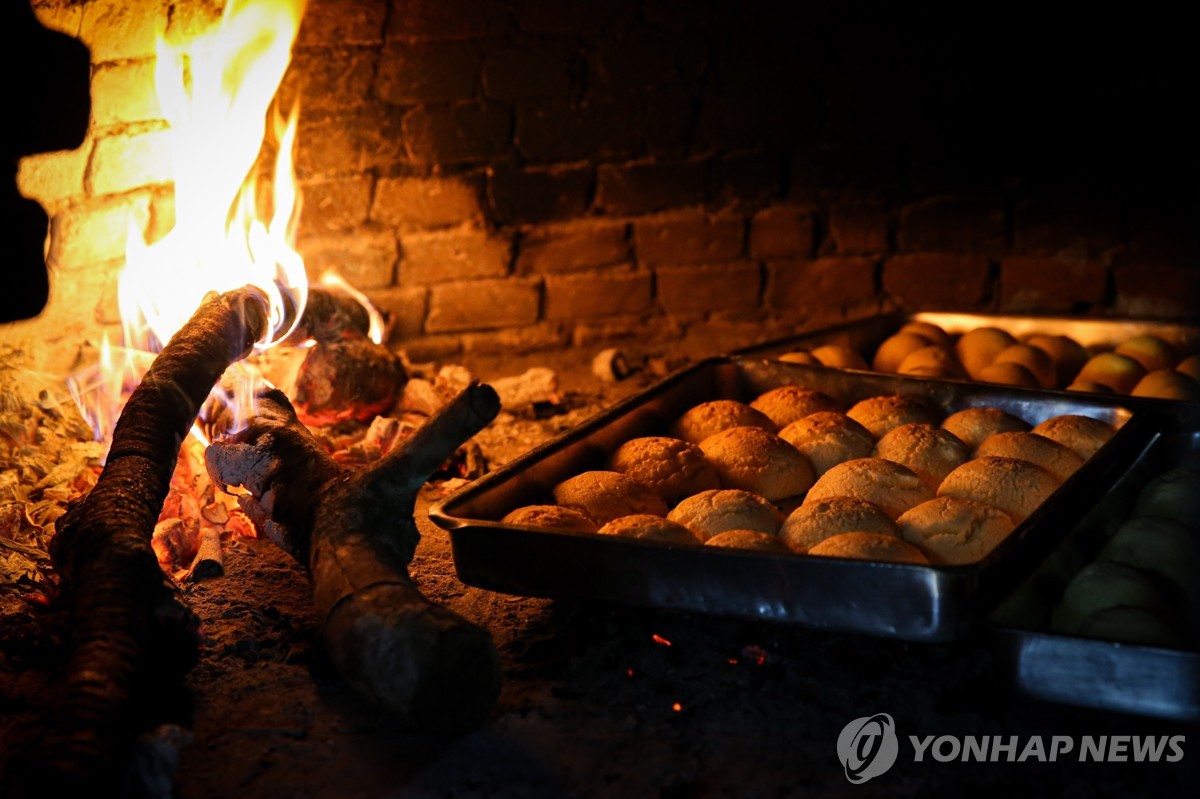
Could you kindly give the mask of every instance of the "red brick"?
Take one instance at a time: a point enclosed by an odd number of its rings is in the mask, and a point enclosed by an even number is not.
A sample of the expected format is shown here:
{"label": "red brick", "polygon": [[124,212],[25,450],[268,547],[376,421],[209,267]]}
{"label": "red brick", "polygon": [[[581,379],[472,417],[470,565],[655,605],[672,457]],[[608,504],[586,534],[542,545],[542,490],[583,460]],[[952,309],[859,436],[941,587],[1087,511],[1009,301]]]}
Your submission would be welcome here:
{"label": "red brick", "polygon": [[503,107],[488,104],[470,103],[448,107],[424,107],[411,110],[403,118],[403,133],[411,157],[416,161],[438,165],[489,160],[505,152],[511,141],[511,113]]}
{"label": "red brick", "polygon": [[360,106],[368,99],[379,59],[378,51],[365,49],[314,52],[298,52],[294,57],[278,94],[279,108],[290,109],[299,100],[305,113],[351,110]]}
{"label": "red brick", "polygon": [[497,234],[490,234],[481,228],[465,225],[454,229],[410,234],[402,236],[403,259],[401,264],[399,283],[405,286],[424,285],[477,278],[500,277],[508,274],[511,255],[511,242],[508,237]]}
{"label": "red brick", "polygon": [[540,303],[540,286],[538,281],[518,278],[500,280],[482,280],[440,284],[431,288],[429,313],[426,322],[426,331],[433,333],[506,328],[530,325],[537,321]]}
{"label": "red brick", "polygon": [[462,175],[453,177],[406,177],[381,179],[376,189],[374,202],[371,212],[372,218],[403,229],[418,228],[436,228],[481,221],[480,190],[481,181],[479,175]]}
{"label": "red brick", "polygon": [[308,0],[298,39],[298,46],[376,44],[382,41],[384,23],[389,4],[380,2],[363,2],[359,0]]}
{"label": "red brick", "polygon": [[424,335],[403,341],[403,351],[412,362],[440,362],[461,355],[463,347],[461,334],[453,333],[444,334]]}
{"label": "red brick", "polygon": [[390,322],[390,340],[395,341],[414,337],[422,334],[428,303],[429,288],[422,286],[417,287],[392,287],[365,292],[369,300]]}
{"label": "red brick", "polygon": [[563,347],[570,341],[570,333],[560,324],[542,322],[534,325],[495,331],[467,333],[463,335],[463,351],[469,354],[506,353],[521,353]]}
{"label": "red brick", "polygon": [[1200,295],[1200,270],[1194,264],[1185,266],[1162,263],[1147,263],[1139,267],[1126,267],[1113,269],[1113,275],[1116,292],[1116,309],[1119,313],[1132,316],[1156,316],[1195,319],[1197,312],[1197,299]]}
{"label": "red brick", "polygon": [[578,91],[574,75],[577,69],[566,52],[549,49],[539,49],[535,51],[521,50],[507,50],[487,56],[482,73],[482,82],[485,94],[489,97],[502,100],[515,100],[572,96]]}
{"label": "red brick", "polygon": [[829,236],[822,249],[829,249],[829,254],[850,255],[862,255],[883,253],[889,250],[889,212],[886,204],[881,202],[861,202],[834,206],[829,212]]}
{"label": "red brick", "polygon": [[883,270],[883,289],[904,308],[944,309],[949,310],[977,308],[989,299],[990,287],[990,268],[987,258],[981,256],[930,253],[893,256],[886,260]]}
{"label": "red brick", "polygon": [[746,221],[740,216],[709,216],[696,211],[636,220],[634,224],[634,245],[639,262],[645,264],[680,264],[721,262],[738,258],[743,253]]}
{"label": "red brick", "polygon": [[488,169],[488,188],[489,202],[496,222],[503,225],[536,223],[577,217],[586,213],[593,174],[590,167],[517,168],[506,166],[499,166]]}
{"label": "red brick", "polygon": [[534,229],[522,235],[519,245],[520,251],[516,262],[518,271],[543,273],[579,271],[628,262],[630,257],[627,222],[619,221],[598,221],[586,220]]}
{"label": "red brick", "polygon": [[549,320],[571,320],[583,318],[639,313],[650,309],[653,286],[652,275],[648,272],[624,271],[604,271],[564,275],[551,275],[546,277],[546,302],[545,317]]}
{"label": "red brick", "polygon": [[814,216],[810,209],[792,206],[777,206],[760,211],[753,217],[750,233],[750,255],[759,260],[771,260],[787,258],[812,258],[815,236]]}
{"label": "red brick", "polygon": [[1015,211],[1015,249],[1022,254],[1060,254],[1094,258],[1121,240],[1123,226],[1121,210],[1113,204],[1107,204],[1100,200],[1087,198],[1060,199],[1035,199],[1019,204]]}
{"label": "red brick", "polygon": [[654,212],[669,208],[696,205],[703,203],[707,163],[704,159],[678,162],[664,162],[648,161],[601,165],[597,171],[596,206],[608,215],[623,216]]}
{"label": "red brick", "polygon": [[992,252],[1005,248],[1005,220],[1003,206],[999,201],[986,198],[944,197],[931,199],[909,206],[901,211],[899,219],[898,244],[902,251],[965,252]]}
{"label": "red brick", "polygon": [[1106,297],[1108,279],[1107,270],[1097,263],[1077,260],[1061,260],[1048,257],[1027,256],[1006,258],[1001,262],[999,287],[1001,311],[1081,311],[1102,304]]}
{"label": "red brick", "polygon": [[99,139],[94,146],[86,181],[91,193],[98,195],[119,193],[140,187],[169,182],[173,179],[169,130],[157,130],[133,136],[115,136]]}
{"label": "red brick", "polygon": [[769,262],[765,297],[768,305],[787,317],[804,317],[835,312],[841,316],[855,308],[860,308],[877,301],[876,260],[871,258],[831,258]]}
{"label": "red brick", "polygon": [[131,221],[142,231],[146,230],[150,215],[149,206],[150,200],[147,192],[110,199],[90,200],[57,214],[51,221],[51,242],[48,260],[56,270],[69,271],[124,257],[126,243]]}
{"label": "red brick", "polygon": [[406,160],[401,115],[389,109],[381,107],[368,107],[349,113],[315,118],[301,115],[296,169],[301,178],[320,177],[351,173],[361,173],[376,167],[393,168]]}
{"label": "red brick", "polygon": [[718,311],[725,312],[750,310],[759,307],[762,280],[759,266],[753,263],[722,264],[670,267],[660,267],[655,270],[658,302],[668,314],[677,315]]}
{"label": "red brick", "polygon": [[367,220],[371,202],[372,178],[368,175],[356,175],[349,178],[306,182],[301,185],[303,201],[301,229],[308,233],[330,232],[344,230],[364,224]]}
{"label": "red brick", "polygon": [[363,291],[390,286],[394,281],[398,250],[396,239],[393,231],[377,228],[360,228],[348,233],[328,234],[313,238],[302,239],[297,248],[303,256],[310,278],[318,278],[328,270],[336,273],[356,288]]}
{"label": "red brick", "polygon": [[470,99],[474,96],[481,57],[477,47],[461,41],[387,46],[380,61],[376,87],[377,95],[387,102],[399,104],[412,104]]}
{"label": "red brick", "polygon": [[685,328],[681,321],[661,314],[649,317],[644,314],[630,314],[585,321],[576,325],[572,335],[572,344],[578,348],[593,348],[599,345],[634,339],[640,345],[652,341],[661,341],[680,338],[684,333]]}
{"label": "red brick", "polygon": [[506,4],[488,0],[393,0],[391,13],[388,18],[387,33],[388,40],[452,40],[504,35],[509,26],[509,20]]}

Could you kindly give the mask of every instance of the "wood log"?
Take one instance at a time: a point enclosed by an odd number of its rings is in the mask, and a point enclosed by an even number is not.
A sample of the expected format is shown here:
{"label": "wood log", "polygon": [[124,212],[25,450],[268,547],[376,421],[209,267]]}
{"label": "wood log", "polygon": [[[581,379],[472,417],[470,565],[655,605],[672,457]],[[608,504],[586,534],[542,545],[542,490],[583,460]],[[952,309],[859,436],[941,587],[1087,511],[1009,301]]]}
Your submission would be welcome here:
{"label": "wood log", "polygon": [[402,360],[388,348],[364,338],[350,338],[338,341],[322,342],[310,348],[298,374],[293,395],[299,416],[305,424],[327,425],[349,418],[367,422],[392,408],[402,393],[407,377]]}
{"label": "wood log", "polygon": [[413,517],[418,490],[459,445],[484,427],[499,411],[499,399],[489,386],[474,383],[433,416],[404,443],[369,468],[355,474],[336,463],[297,418],[287,398],[277,390],[264,393],[249,429],[225,441],[215,442],[206,452],[210,474],[218,485],[240,486],[251,493],[239,500],[266,535],[310,568],[320,634],[331,658],[343,677],[359,692],[419,728],[450,732],[472,727],[487,717],[499,691],[499,660],[488,632],[424,598],[410,578],[408,568],[420,537]]}
{"label": "wood log", "polygon": [[366,308],[347,292],[313,283],[309,288],[304,312],[296,326],[287,338],[287,343],[297,345],[311,338],[323,344],[349,338],[367,338],[370,328],[370,317]]}
{"label": "wood log", "polygon": [[247,355],[266,327],[266,299],[257,289],[249,288],[209,297],[159,354],[128,401],[117,424],[105,466],[95,487],[62,518],[50,552],[61,579],[61,599],[70,607],[69,656],[57,701],[48,716],[45,731],[26,767],[25,783],[40,795],[115,794],[138,727],[140,704],[151,685],[180,678],[196,661],[198,645],[196,618],[179,600],[159,567],[150,539],[164,501],[180,447],[203,401],[227,365]]}

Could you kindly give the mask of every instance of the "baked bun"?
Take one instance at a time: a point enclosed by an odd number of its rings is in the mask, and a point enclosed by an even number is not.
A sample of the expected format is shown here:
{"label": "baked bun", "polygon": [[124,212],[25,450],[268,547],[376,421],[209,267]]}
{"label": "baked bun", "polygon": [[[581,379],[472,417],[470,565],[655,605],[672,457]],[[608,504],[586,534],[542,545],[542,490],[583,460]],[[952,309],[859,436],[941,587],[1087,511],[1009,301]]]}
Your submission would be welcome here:
{"label": "baked bun", "polygon": [[1170,369],[1160,369],[1149,373],[1138,382],[1131,392],[1132,396],[1189,401],[1194,402],[1200,401],[1200,384],[1196,380],[1181,372]]}
{"label": "baked bun", "polygon": [[1151,577],[1141,570],[1124,564],[1096,561],[1086,566],[1068,583],[1058,604],[1052,613],[1051,626],[1055,631],[1068,634],[1078,634],[1086,620],[1096,612],[1109,608],[1123,606],[1141,607],[1170,616],[1170,602]]}
{"label": "baked bun", "polygon": [[991,366],[1009,363],[1013,363],[1023,366],[1033,374],[1041,386],[1047,388],[1054,388],[1057,380],[1054,361],[1049,354],[1039,348],[1026,344],[1014,344],[997,354]]}
{"label": "baked bun", "polygon": [[922,321],[911,321],[906,323],[898,330],[896,334],[913,334],[921,336],[927,339],[933,344],[943,347],[949,347],[951,343],[950,337],[942,327],[931,323]]}
{"label": "baked bun", "polygon": [[736,427],[758,427],[773,433],[778,429],[765,415],[745,404],[734,400],[714,400],[696,405],[684,413],[675,423],[671,430],[671,436],[697,445],[707,438],[721,431]]}
{"label": "baked bun", "polygon": [[967,462],[953,471],[944,479],[937,492],[938,496],[949,496],[971,500],[995,507],[1009,514],[1018,525],[1039,507],[1059,486],[1059,480],[1048,471],[1027,461],[995,456],[983,456]]}
{"label": "baked bun", "polygon": [[652,515],[639,514],[620,517],[608,522],[599,529],[598,534],[684,545],[697,545],[701,543],[688,529],[667,519]]}
{"label": "baked bun", "polygon": [[896,520],[900,537],[922,550],[931,563],[953,565],[976,563],[981,560],[1012,532],[1015,526],[1009,515],[994,507],[969,500],[946,496],[934,499],[912,508]]}
{"label": "baked bun", "polygon": [[705,542],[705,546],[727,548],[740,549],[779,554],[790,554],[790,550],[775,536],[758,531],[746,530],[734,530],[721,533],[710,538]]}
{"label": "baked bun", "polygon": [[774,434],[757,427],[735,427],[718,433],[704,440],[700,445],[705,456],[715,469],[723,488],[746,490],[773,501],[802,494],[812,485],[814,478],[813,470],[807,459],[794,447]]}
{"label": "baked bun", "polygon": [[761,497],[746,491],[736,490],[717,490],[702,492],[682,501],[668,514],[667,518],[688,528],[702,541],[724,532],[735,530],[750,530],[772,535],[778,533],[784,517],[776,507]]}
{"label": "baked bun", "polygon": [[812,414],[790,424],[779,432],[779,436],[800,451],[811,463],[815,476],[819,477],[839,462],[871,456],[875,442],[871,434],[861,425],[842,413],[832,412],[821,412]]}
{"label": "baked bun", "polygon": [[645,437],[631,440],[621,445],[611,456],[609,465],[612,470],[622,473],[655,490],[669,505],[680,499],[702,491],[720,488],[718,476],[698,446],[676,439],[664,437]]}
{"label": "baked bun", "polygon": [[1136,359],[1113,352],[1096,354],[1088,361],[1076,376],[1075,382],[1088,381],[1100,384],[1108,387],[1118,394],[1128,394],[1146,374],[1147,370]]}
{"label": "baked bun", "polygon": [[1127,356],[1139,362],[1147,372],[1173,368],[1180,358],[1178,351],[1170,344],[1152,335],[1141,335],[1128,339],[1113,349],[1116,354]]}
{"label": "baked bun", "polygon": [[1055,384],[1061,386],[1069,384],[1091,356],[1087,349],[1073,339],[1062,335],[1035,334],[1028,337],[1025,342],[1047,353],[1055,364]]}
{"label": "baked bun", "polygon": [[610,471],[587,471],[560,483],[552,491],[556,504],[582,512],[597,523],[602,525],[616,518],[637,514],[647,514],[666,517],[667,505],[654,490],[623,474]]}
{"label": "baked bun", "polygon": [[980,327],[963,334],[956,343],[955,350],[960,362],[970,376],[977,379],[980,372],[991,364],[999,353],[1018,342],[1009,334],[997,328]]}
{"label": "baked bun", "polygon": [[929,562],[919,549],[893,535],[886,535],[862,532],[849,532],[830,537],[821,542],[808,551],[808,555],[901,563],[926,564]]}
{"label": "baked bun", "polygon": [[974,377],[981,382],[995,383],[1027,388],[1041,388],[1041,384],[1035,374],[1022,364],[1011,362],[994,363],[980,370]]}
{"label": "baked bun", "polygon": [[784,362],[796,363],[806,365],[818,366],[822,363],[810,353],[806,351],[794,351],[778,356],[777,360]]}
{"label": "baked bun", "polygon": [[836,368],[865,370],[869,368],[865,360],[855,351],[847,347],[839,345],[825,345],[812,349],[811,354],[823,365]]}
{"label": "baked bun", "polygon": [[909,353],[900,364],[896,371],[901,374],[915,376],[946,378],[960,378],[966,376],[956,359],[947,349],[936,346],[929,346]]}
{"label": "baked bun", "polygon": [[964,444],[952,434],[938,427],[921,423],[911,423],[894,428],[878,441],[874,450],[874,456],[906,466],[920,477],[932,490],[936,490],[944,477],[968,459],[969,452]]}
{"label": "baked bun", "polygon": [[1055,441],[1073,451],[1085,460],[1089,459],[1116,433],[1111,425],[1103,421],[1084,416],[1067,414],[1049,418],[1033,428],[1032,432]]}
{"label": "baked bun", "polygon": [[995,434],[1005,432],[1024,432],[1030,429],[1030,425],[1023,420],[996,408],[969,408],[955,413],[946,418],[941,425],[943,429],[957,437],[970,451],[974,451],[983,441]]}
{"label": "baked bun", "polygon": [[596,532],[597,526],[589,517],[580,511],[566,507],[551,505],[532,505],[515,509],[503,517],[502,523],[507,524],[534,527],[567,532],[582,532],[591,533]]}
{"label": "baked bun", "polygon": [[914,423],[939,424],[940,414],[919,398],[894,395],[885,395],[868,398],[857,403],[847,411],[847,415],[867,429],[877,440],[894,428],[905,424]]}
{"label": "baked bun", "polygon": [[818,412],[840,412],[845,409],[837,402],[822,392],[797,386],[783,386],[763,393],[750,403],[750,407],[762,413],[774,423],[777,429],[782,429],[793,422]]}
{"label": "baked bun", "polygon": [[1090,380],[1084,380],[1076,379],[1067,386],[1067,391],[1072,391],[1087,392],[1105,394],[1113,394],[1117,393],[1110,387]]}
{"label": "baked bun", "polygon": [[995,456],[1018,459],[1032,463],[1050,472],[1060,481],[1064,481],[1084,464],[1083,459],[1072,450],[1046,437],[1030,432],[998,433],[984,441],[977,450],[977,456]]}
{"label": "baked bun", "polygon": [[913,332],[900,332],[883,341],[877,349],[872,362],[872,368],[877,371],[886,372],[896,372],[906,356],[913,352],[935,344],[931,339]]}
{"label": "baked bun", "polygon": [[848,532],[869,532],[896,536],[896,526],[883,510],[870,502],[846,496],[831,496],[806,503],[792,512],[784,522],[779,532],[779,539],[792,551],[803,554],[826,538]]}
{"label": "baked bun", "polygon": [[934,497],[933,491],[911,470],[899,464],[877,458],[863,458],[845,462],[834,467],[825,473],[810,490],[804,501],[804,506],[832,497],[852,497],[874,504],[886,513],[891,519],[895,519],[911,508]]}

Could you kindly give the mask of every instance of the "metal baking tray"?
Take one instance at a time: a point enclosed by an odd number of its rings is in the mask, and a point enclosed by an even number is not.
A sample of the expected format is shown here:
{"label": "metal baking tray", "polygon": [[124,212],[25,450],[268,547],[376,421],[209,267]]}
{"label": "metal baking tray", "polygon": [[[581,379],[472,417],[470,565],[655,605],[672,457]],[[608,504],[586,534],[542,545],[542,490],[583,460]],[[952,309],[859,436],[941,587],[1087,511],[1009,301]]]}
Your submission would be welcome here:
{"label": "metal baking tray", "polygon": [[[1110,402],[1098,402],[1086,396],[844,371],[759,359],[716,358],[701,362],[616,405],[446,498],[432,509],[431,518],[450,533],[457,573],[465,583],[506,593],[548,597],[573,597],[776,621],[911,640],[944,641],[964,637],[976,617],[979,601],[991,601],[1011,589],[1032,565],[1022,556],[1026,543],[1048,530],[1069,529],[1096,493],[1112,483],[1148,433],[1141,416]],[[972,406],[999,406],[1034,424],[1057,414],[1078,413],[1103,419],[1119,427],[1117,435],[981,563],[967,566],[926,566],[672,546],[591,534],[571,534],[495,522],[516,507],[548,501],[549,488],[566,478],[601,465],[612,451],[631,438],[662,433],[670,422],[696,403],[721,398],[748,400],[769,389],[790,383],[818,389],[847,404],[881,394],[915,395],[930,399],[948,413]]]}
{"label": "metal baking tray", "polygon": [[1169,428],[1157,431],[1096,507],[1075,526],[1047,559],[1020,586],[1027,596],[1038,595],[1045,601],[1017,604],[1010,597],[990,613],[989,626],[994,650],[1018,691],[1033,697],[1057,703],[1200,723],[1200,640],[1190,651],[1072,636],[1048,631],[1047,617],[1069,577],[1093,559],[1106,540],[1127,517],[1139,491],[1149,479],[1167,469],[1187,452],[1200,450],[1200,413],[1191,413],[1187,431]]}
{"label": "metal baking tray", "polygon": [[[861,319],[790,336],[737,350],[734,356],[773,357],[797,350],[826,345],[846,346],[862,355],[869,363],[880,344],[908,322],[917,321],[935,324],[953,336],[980,327],[998,327],[1019,339],[1036,333],[1068,336],[1086,347],[1096,350],[1111,349],[1129,338],[1140,335],[1154,335],[1173,345],[1183,354],[1200,352],[1200,326],[1172,321],[1131,318],[1094,318],[938,312],[908,313],[896,312],[865,317]],[[1151,407],[1161,403],[1176,404],[1173,400],[1134,398],[1135,403],[1149,403]]]}

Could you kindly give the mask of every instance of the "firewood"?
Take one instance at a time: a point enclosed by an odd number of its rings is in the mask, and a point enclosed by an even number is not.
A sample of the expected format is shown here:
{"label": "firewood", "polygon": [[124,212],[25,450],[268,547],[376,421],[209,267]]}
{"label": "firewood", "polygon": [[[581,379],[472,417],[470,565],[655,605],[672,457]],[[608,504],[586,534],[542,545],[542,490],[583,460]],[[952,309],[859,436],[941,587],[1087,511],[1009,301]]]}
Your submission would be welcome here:
{"label": "firewood", "polygon": [[199,543],[195,557],[186,575],[186,580],[190,582],[197,582],[224,576],[224,561],[220,530],[214,527],[204,526],[200,532]]}
{"label": "firewood", "polygon": [[401,395],[407,376],[403,363],[397,355],[387,348],[364,338],[348,338],[339,341],[321,342],[310,349],[300,369],[293,394],[300,417],[305,423],[323,425],[350,418],[365,422],[389,410]]}
{"label": "firewood", "polygon": [[257,414],[247,430],[209,447],[207,456],[210,473],[217,485],[240,486],[250,493],[239,498],[246,512],[262,526],[263,533],[309,567],[320,633],[335,667],[358,692],[422,729],[462,730],[485,719],[499,692],[498,657],[488,632],[424,598],[407,573],[420,536],[413,517],[417,493],[430,475],[465,441],[491,421],[499,411],[499,400],[490,386],[471,384],[386,457],[360,472],[351,472],[335,462],[297,418],[285,395],[271,390],[260,397]]}
{"label": "firewood", "polygon": [[151,536],[164,501],[180,447],[204,399],[228,364],[247,355],[267,324],[265,298],[258,290],[249,287],[217,296],[210,296],[160,353],[128,401],[115,430],[106,464],[96,486],[60,520],[59,532],[51,544],[51,555],[62,581],[60,597],[70,609],[69,656],[57,701],[48,715],[45,731],[26,767],[26,788],[36,784],[39,795],[115,794],[136,733],[148,686],[180,679],[197,659],[196,620],[164,577],[151,546]]}
{"label": "firewood", "polygon": [[365,307],[349,294],[334,288],[314,284],[309,287],[307,301],[301,318],[287,339],[287,343],[299,344],[310,338],[322,343],[337,341],[346,338],[367,338],[370,327],[370,317]]}

